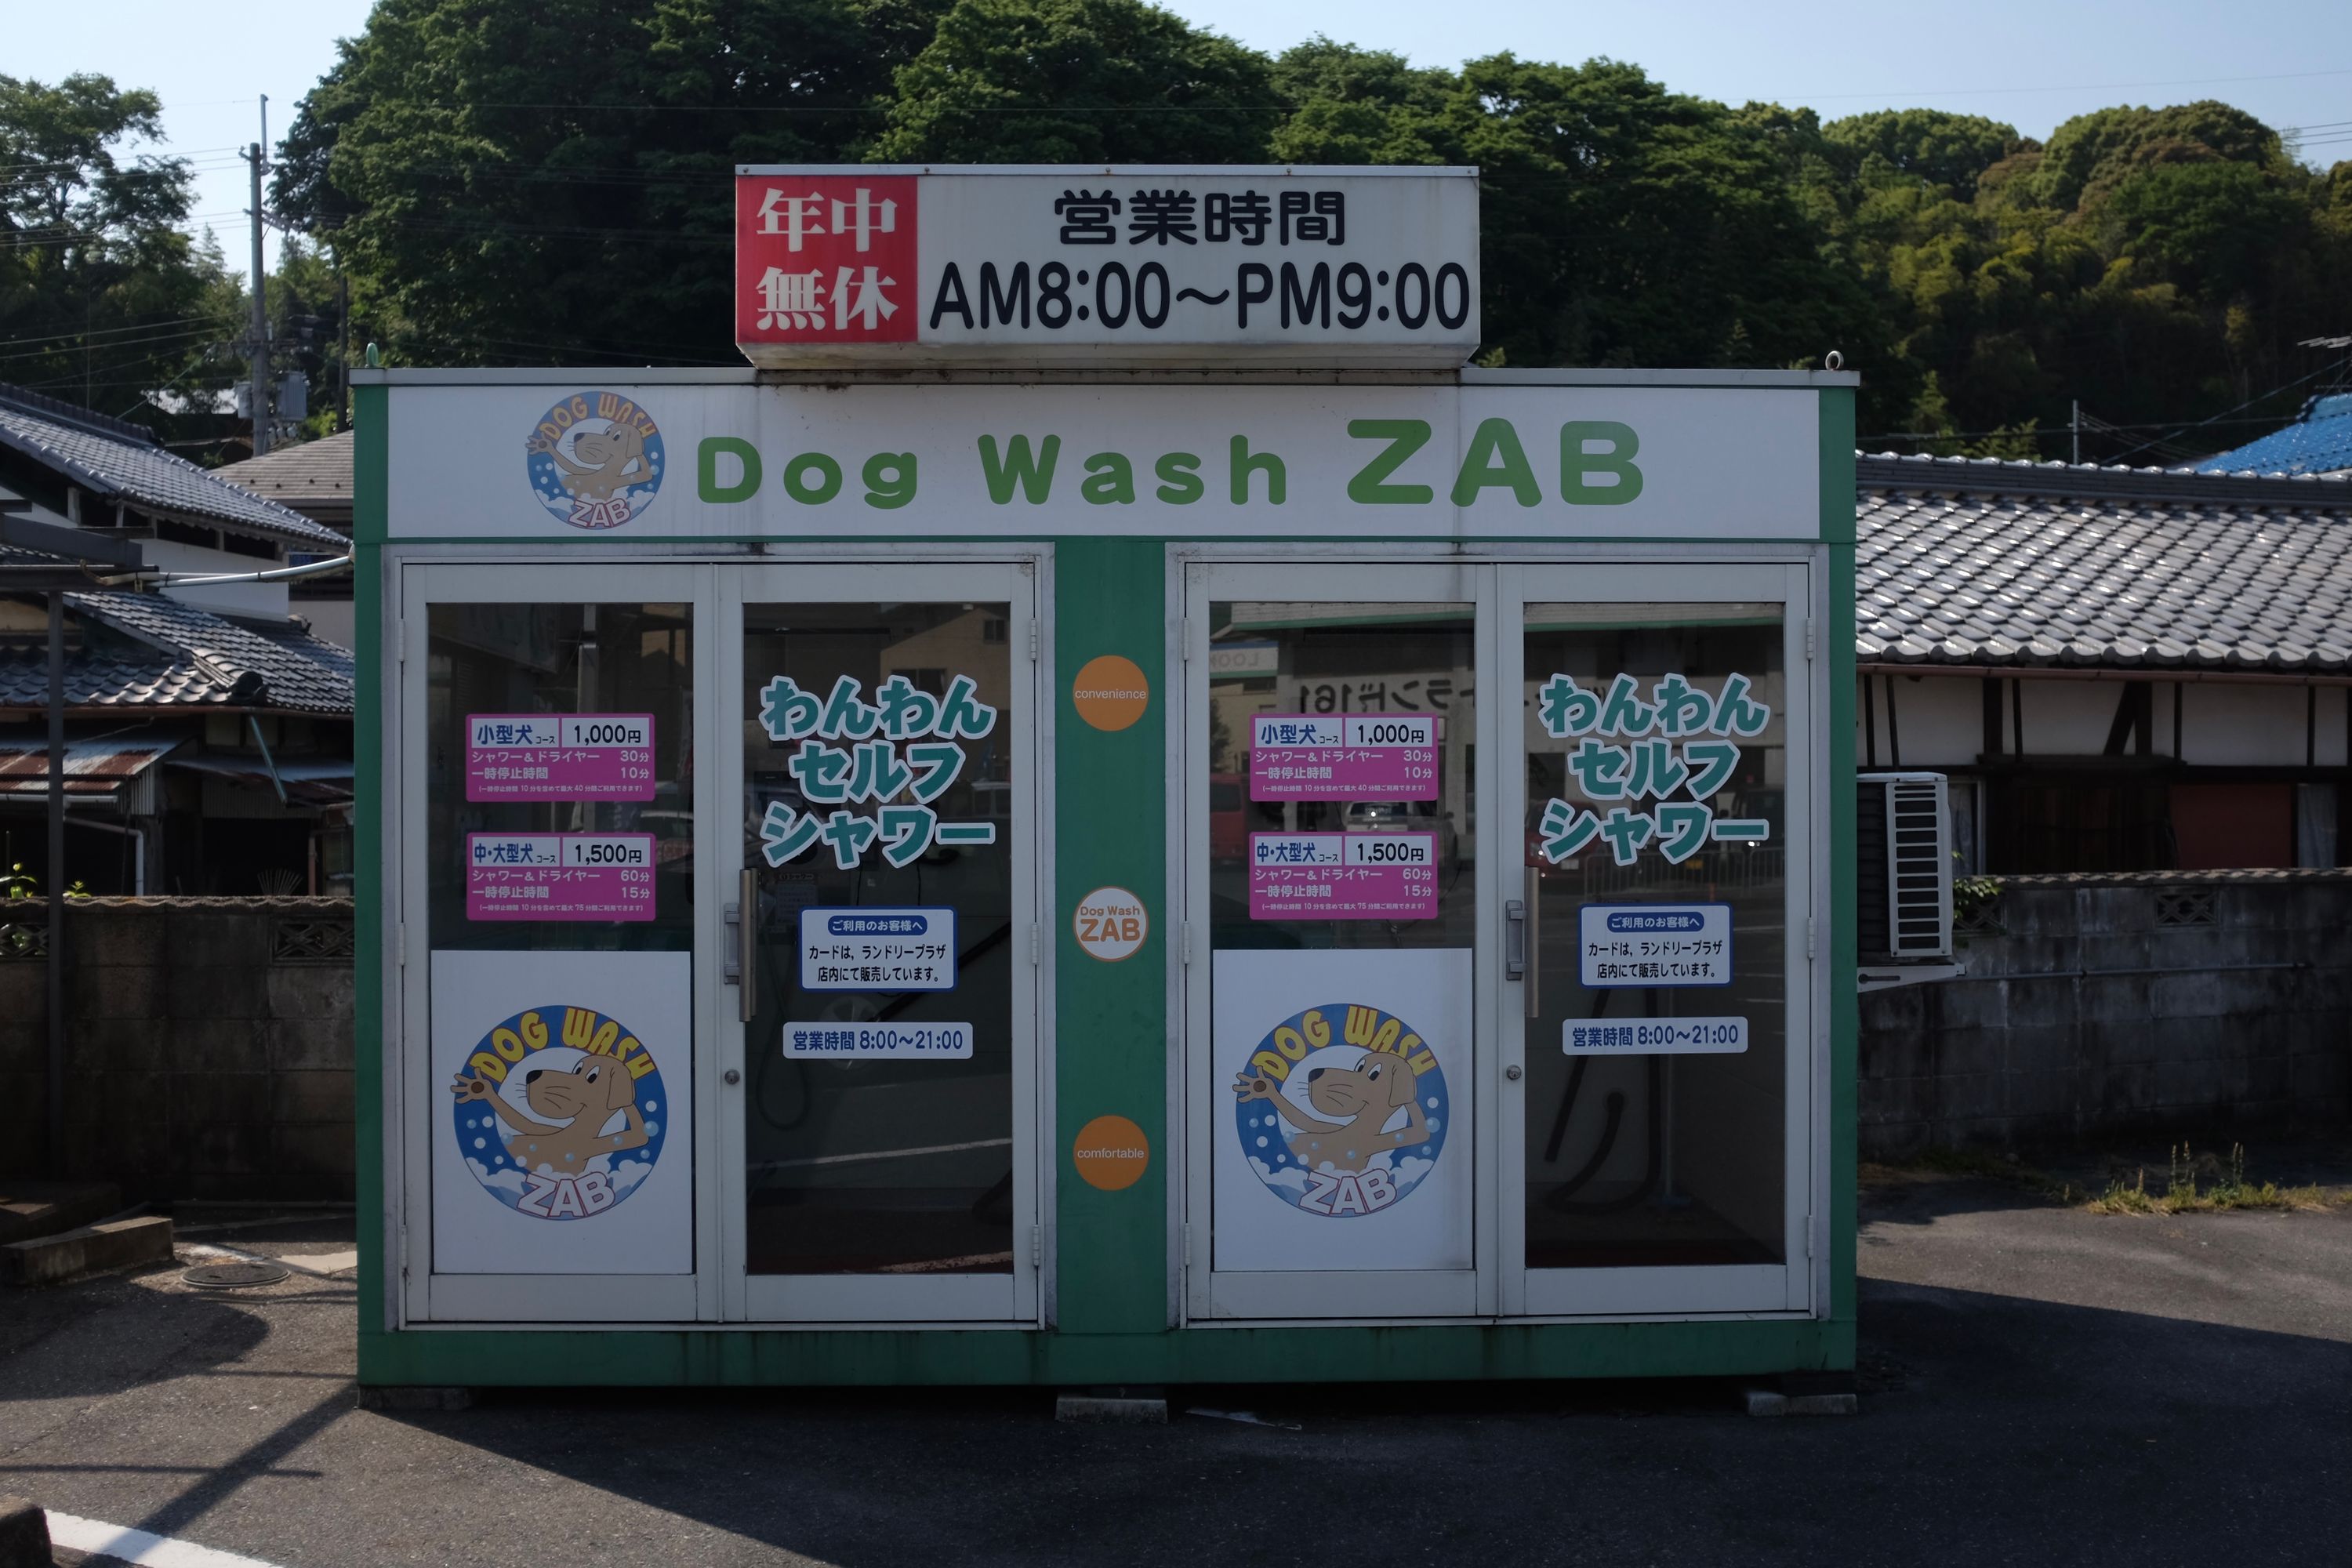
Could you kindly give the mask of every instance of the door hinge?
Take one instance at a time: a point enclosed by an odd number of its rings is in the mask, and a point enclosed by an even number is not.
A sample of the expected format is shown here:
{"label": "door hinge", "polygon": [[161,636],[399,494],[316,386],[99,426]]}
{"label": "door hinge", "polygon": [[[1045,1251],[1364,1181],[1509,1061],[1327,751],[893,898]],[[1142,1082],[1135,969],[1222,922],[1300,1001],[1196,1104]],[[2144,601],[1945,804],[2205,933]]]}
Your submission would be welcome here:
{"label": "door hinge", "polygon": [[1192,643],[1189,616],[1180,622],[1180,662],[1189,663]]}
{"label": "door hinge", "polygon": [[1804,649],[1806,660],[1810,663],[1815,658],[1816,642],[1816,622],[1809,617],[1804,624]]}
{"label": "door hinge", "polygon": [[1805,1220],[1803,1238],[1805,1253],[1805,1257],[1810,1262],[1817,1254],[1816,1229],[1816,1220],[1814,1215],[1809,1213]]}
{"label": "door hinge", "polygon": [[1033,1225],[1031,1232],[1030,1261],[1033,1268],[1042,1268],[1043,1255],[1042,1226]]}
{"label": "door hinge", "polygon": [[407,946],[405,935],[405,925],[404,921],[396,925],[395,945],[397,957],[396,963],[398,968],[404,971],[407,958]]}
{"label": "door hinge", "polygon": [[1189,1271],[1194,1267],[1195,1254],[1194,1237],[1196,1227],[1189,1223],[1182,1226],[1182,1267]]}
{"label": "door hinge", "polygon": [[1806,921],[1806,956],[1810,961],[1816,956],[1817,936],[1817,921],[1815,917],[1808,916]]}
{"label": "door hinge", "polygon": [[1181,922],[1180,929],[1180,962],[1181,965],[1189,967],[1192,962],[1192,924],[1188,921]]}
{"label": "door hinge", "polygon": [[407,1226],[404,1222],[398,1229],[399,1273],[404,1282],[409,1277],[410,1271]]}
{"label": "door hinge", "polygon": [[1029,927],[1029,942],[1033,967],[1038,966],[1042,962],[1041,929],[1037,923],[1032,922]]}
{"label": "door hinge", "polygon": [[1027,643],[1029,658],[1034,663],[1038,659],[1040,653],[1040,638],[1039,623],[1034,617],[1027,622]]}

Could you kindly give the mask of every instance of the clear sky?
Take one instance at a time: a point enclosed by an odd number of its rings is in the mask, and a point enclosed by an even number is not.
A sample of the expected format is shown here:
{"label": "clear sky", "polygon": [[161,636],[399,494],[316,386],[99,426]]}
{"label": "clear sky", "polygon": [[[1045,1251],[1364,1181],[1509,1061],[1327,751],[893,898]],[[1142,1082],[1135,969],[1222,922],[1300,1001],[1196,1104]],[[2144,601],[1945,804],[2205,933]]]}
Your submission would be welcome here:
{"label": "clear sky", "polygon": [[[1968,7],[1812,0],[1802,5],[1725,0],[1596,4],[1578,0],[1180,0],[1171,9],[1259,48],[1274,51],[1317,33],[1442,66],[1507,48],[1527,58],[1577,61],[1601,55],[1639,64],[1675,89],[1736,103],[1757,98],[1814,107],[1827,118],[1874,108],[1922,105],[1996,117],[2037,138],[2073,114],[2120,102],[2159,104],[2211,97],[2235,104],[2280,129],[2305,128],[2305,158],[2322,166],[2352,153],[2352,4],[2336,0],[1978,0]],[[228,10],[176,0],[0,0],[9,15],[0,71],[47,80],[87,69],[162,93],[170,152],[192,158],[199,173],[197,222],[215,228],[234,266],[246,255],[247,174],[236,152],[257,135],[256,96],[269,95],[272,136],[282,131],[297,100],[333,60],[335,38],[359,30],[368,0],[241,0]]]}

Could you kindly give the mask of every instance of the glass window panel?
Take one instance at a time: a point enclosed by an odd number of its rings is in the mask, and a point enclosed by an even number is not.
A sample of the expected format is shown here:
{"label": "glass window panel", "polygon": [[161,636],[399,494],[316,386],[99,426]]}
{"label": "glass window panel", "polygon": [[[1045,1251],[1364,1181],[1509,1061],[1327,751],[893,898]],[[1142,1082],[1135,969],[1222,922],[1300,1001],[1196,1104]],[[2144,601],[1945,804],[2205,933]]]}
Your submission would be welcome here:
{"label": "glass window panel", "polygon": [[[1014,709],[1005,604],[774,604],[745,606],[743,864],[757,870],[756,1014],[745,1036],[746,1258],[751,1274],[1011,1273],[1013,1266],[1013,814]],[[844,866],[831,841],[819,840],[772,867],[763,851],[763,824],[845,812],[866,820],[916,800],[911,782],[879,798],[813,800],[807,770],[792,770],[806,741],[772,738],[762,722],[763,692],[778,676],[822,699],[845,677],[867,706],[893,676],[929,698],[951,697],[961,676],[972,699],[995,713],[984,735],[965,731],[951,783],[927,802],[940,825],[990,825],[992,842],[934,843],[902,865],[892,864],[879,832]],[[803,989],[799,947],[801,911],[860,905],[954,910],[957,984],[949,991]],[[970,1056],[814,1059],[783,1053],[785,1026],[894,1025],[904,1032],[967,1025],[972,1035]],[[908,763],[912,742],[885,742],[893,761]],[[854,753],[861,743],[845,731],[822,743]]]}
{"label": "glass window panel", "polygon": [[[1786,1169],[1787,721],[1781,604],[1533,604],[1527,605],[1523,706],[1528,778],[1525,864],[1539,868],[1538,963],[1540,1016],[1528,1022],[1525,1263],[1538,1268],[1771,1263],[1783,1259]],[[1704,802],[1717,821],[1763,823],[1760,839],[1708,840],[1676,861],[1651,837],[1627,864],[1597,835],[1555,863],[1545,851],[1547,809],[1559,800],[1570,816],[1654,813],[1662,802],[1694,802],[1689,783],[1635,801],[1610,794],[1623,784],[1572,769],[1569,760],[1586,742],[1633,748],[1622,735],[1554,736],[1540,709],[1546,682],[1568,675],[1583,689],[1606,692],[1619,675],[1630,676],[1645,700],[1662,677],[1675,673],[1713,700],[1737,673],[1770,716],[1759,734],[1736,738],[1739,755],[1727,778]],[[1583,985],[1579,943],[1582,905],[1729,904],[1733,929],[1729,985]],[[1738,1053],[1566,1055],[1562,1028],[1575,1020],[1624,1026],[1675,1017],[1744,1017],[1748,1043]]]}
{"label": "glass window panel", "polygon": [[[693,931],[691,759],[691,609],[683,604],[434,604],[428,609],[426,797],[430,944],[434,949],[691,951]],[[467,838],[474,835],[576,835],[651,836],[655,897],[651,919],[469,919]],[[478,716],[569,715],[647,715],[653,721],[650,798],[472,800],[468,797],[468,721]],[[564,786],[516,783],[517,794],[561,794]],[[516,767],[529,763],[519,749],[509,755]]]}
{"label": "glass window panel", "polygon": [[[1474,942],[1475,733],[1475,606],[1467,604],[1360,604],[1221,601],[1211,604],[1207,794],[1212,940],[1213,948],[1467,948]],[[1265,898],[1252,905],[1252,836],[1260,835],[1424,835],[1433,842],[1435,897],[1430,911],[1394,918],[1272,919]],[[1253,722],[1265,715],[1297,715],[1324,721],[1378,716],[1433,720],[1432,773],[1426,798],[1394,798],[1421,791],[1387,787],[1350,795],[1343,783],[1252,781]],[[1308,794],[1323,798],[1265,798]]]}

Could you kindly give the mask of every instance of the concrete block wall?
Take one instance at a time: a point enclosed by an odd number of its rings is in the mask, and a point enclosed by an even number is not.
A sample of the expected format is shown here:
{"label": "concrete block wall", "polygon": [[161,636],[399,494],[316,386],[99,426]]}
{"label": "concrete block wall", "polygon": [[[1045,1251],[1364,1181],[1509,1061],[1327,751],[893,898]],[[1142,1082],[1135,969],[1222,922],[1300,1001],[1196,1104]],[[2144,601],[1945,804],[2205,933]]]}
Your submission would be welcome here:
{"label": "concrete block wall", "polygon": [[2205,1134],[2338,1131],[2352,1118],[2352,872],[2315,870],[2004,878],[1985,929],[1964,936],[1965,979],[1865,994],[1862,999],[1860,1141],[1864,1157],[1890,1157],[1930,1144],[2023,1144],[2180,1131]]}
{"label": "concrete block wall", "polygon": [[[127,1198],[347,1200],[353,1194],[353,984],[351,900],[335,899],[100,899],[69,901],[66,907],[66,1176],[119,1182]],[[0,1176],[44,1173],[47,1070],[45,900],[0,903]]]}

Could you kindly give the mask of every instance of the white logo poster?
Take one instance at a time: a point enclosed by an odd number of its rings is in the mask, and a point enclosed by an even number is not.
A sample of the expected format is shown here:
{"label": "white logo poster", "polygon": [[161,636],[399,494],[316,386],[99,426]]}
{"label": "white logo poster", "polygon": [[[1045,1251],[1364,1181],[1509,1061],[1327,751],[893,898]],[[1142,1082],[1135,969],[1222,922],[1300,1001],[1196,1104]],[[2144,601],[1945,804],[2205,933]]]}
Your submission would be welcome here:
{"label": "white logo poster", "polygon": [[693,1272],[690,955],[667,952],[451,951],[432,954],[433,1268],[436,1273],[661,1275]]}
{"label": "white logo poster", "polygon": [[1220,1271],[1469,1269],[1472,1266],[1471,952],[1453,949],[1358,952],[1248,950],[1216,953],[1213,969],[1213,1053],[1219,1104],[1213,1112],[1213,1267]]}

